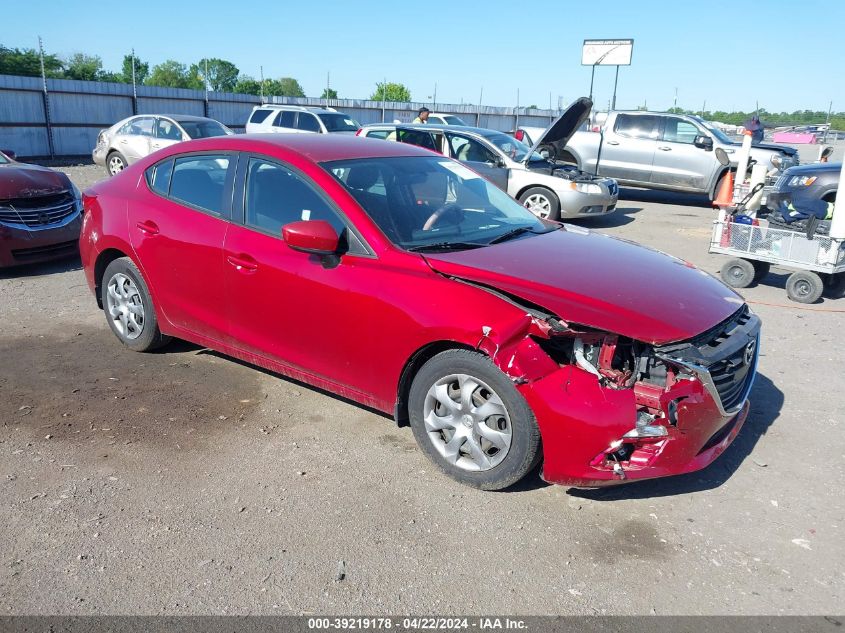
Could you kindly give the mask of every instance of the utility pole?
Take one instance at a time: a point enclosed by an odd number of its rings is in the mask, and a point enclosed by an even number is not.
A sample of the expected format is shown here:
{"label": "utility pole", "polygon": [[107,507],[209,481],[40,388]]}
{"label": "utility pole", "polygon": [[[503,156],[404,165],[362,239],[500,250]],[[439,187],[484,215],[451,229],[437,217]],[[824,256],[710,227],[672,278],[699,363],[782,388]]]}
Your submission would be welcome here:
{"label": "utility pole", "polygon": [[516,102],[515,121],[515,129],[518,129],[519,125],[519,88],[517,88]]}
{"label": "utility pole", "polygon": [[476,120],[476,126],[481,128],[480,123],[481,107],[483,96],[483,86],[481,86],[478,104]]}
{"label": "utility pole", "polygon": [[385,105],[386,97],[386,88],[387,82],[385,77],[382,84],[382,123],[385,122],[386,108],[386,103]]}
{"label": "utility pole", "polygon": [[54,144],[50,117],[49,100],[45,67],[42,37],[38,36],[38,41],[43,90],[42,95],[46,129],[47,135],[48,147],[51,159],[55,157]]}
{"label": "utility pole", "polygon": [[209,116],[209,99],[208,94],[209,88],[208,65],[208,60],[206,57],[204,60],[204,69],[205,67],[204,76],[205,98],[204,108],[205,112],[204,116],[207,117]]}
{"label": "utility pole", "polygon": [[131,50],[131,73],[132,77],[133,97],[133,115],[137,115],[137,95],[136,80],[135,59],[134,46]]}
{"label": "utility pole", "polygon": [[433,107],[436,111],[437,95],[437,84],[436,81],[434,85],[433,98]]}
{"label": "utility pole", "polygon": [[824,137],[822,142],[825,143],[827,142],[827,138],[830,126],[830,121],[832,109],[832,99],[829,104],[829,109],[827,114],[826,123],[827,126],[825,130]]}
{"label": "utility pole", "polygon": [[673,110],[677,108],[678,88],[676,87],[675,86],[674,93]]}
{"label": "utility pole", "polygon": [[260,100],[262,106],[264,103],[264,84],[263,65],[260,65]]}
{"label": "utility pole", "polygon": [[704,117],[704,113],[706,110],[706,98],[703,102],[701,113],[700,115],[703,120]]}

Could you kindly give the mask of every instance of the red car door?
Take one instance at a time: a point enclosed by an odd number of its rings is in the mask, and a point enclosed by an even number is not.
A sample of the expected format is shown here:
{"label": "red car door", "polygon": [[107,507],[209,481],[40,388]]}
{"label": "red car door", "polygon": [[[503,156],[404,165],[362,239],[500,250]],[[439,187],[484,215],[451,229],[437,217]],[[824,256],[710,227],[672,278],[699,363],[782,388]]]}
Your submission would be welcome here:
{"label": "red car door", "polygon": [[175,326],[220,341],[224,341],[227,327],[224,305],[223,275],[224,271],[223,244],[229,221],[232,185],[235,168],[235,154],[191,154],[164,161],[147,170],[136,197],[128,206],[128,218],[132,244],[147,281],[165,318]]}
{"label": "red car door", "polygon": [[[243,225],[233,222],[225,238],[226,284],[230,331],[236,345],[250,352],[294,365],[309,372],[364,391],[369,390],[372,370],[367,361],[371,341],[385,307],[371,286],[378,283],[374,269],[377,262],[326,200],[305,177],[279,163],[255,157],[243,159],[245,169]],[[290,249],[281,237],[281,227],[291,222],[309,220],[327,220],[349,244],[349,250],[336,265],[328,264],[319,257]]]}

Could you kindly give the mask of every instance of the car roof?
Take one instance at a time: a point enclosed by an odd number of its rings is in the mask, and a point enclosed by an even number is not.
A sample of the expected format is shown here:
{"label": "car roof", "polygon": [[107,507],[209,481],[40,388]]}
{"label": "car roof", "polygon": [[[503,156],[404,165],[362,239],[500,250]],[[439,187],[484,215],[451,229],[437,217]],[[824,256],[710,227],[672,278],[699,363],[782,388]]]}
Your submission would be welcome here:
{"label": "car roof", "polygon": [[391,129],[400,127],[406,129],[410,129],[424,131],[430,131],[435,130],[439,131],[462,132],[473,134],[485,137],[506,133],[497,130],[468,126],[432,124],[420,124],[388,123],[381,123],[369,124],[362,127],[363,130],[381,128],[389,128]]}
{"label": "car roof", "polygon": [[315,106],[303,106],[292,104],[265,104],[254,106],[253,110],[263,109],[278,110],[282,110],[305,111],[317,114],[343,114],[336,110]]}
{"label": "car roof", "polygon": [[431,151],[408,144],[387,142],[383,140],[363,138],[351,135],[329,134],[241,134],[193,140],[170,146],[174,149],[170,155],[199,151],[227,150],[232,151],[263,151],[272,155],[274,148],[295,152],[314,162],[324,162],[337,160],[384,157],[433,156]]}

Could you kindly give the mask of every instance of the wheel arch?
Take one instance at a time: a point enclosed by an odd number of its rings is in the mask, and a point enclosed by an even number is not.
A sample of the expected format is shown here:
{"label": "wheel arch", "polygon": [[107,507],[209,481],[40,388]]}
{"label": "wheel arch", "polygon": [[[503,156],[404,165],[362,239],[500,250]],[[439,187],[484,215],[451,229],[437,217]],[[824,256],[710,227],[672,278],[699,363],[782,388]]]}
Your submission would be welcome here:
{"label": "wheel arch", "polygon": [[537,183],[532,183],[534,184],[529,184],[523,187],[518,191],[514,197],[518,200],[525,192],[531,189],[538,188],[545,189],[556,196],[560,201],[560,195],[556,192],[550,187],[545,184]]}
{"label": "wheel arch", "polygon": [[445,351],[456,349],[461,349],[471,351],[484,352],[470,345],[454,340],[440,340],[430,342],[415,351],[408,359],[402,369],[397,387],[396,400],[394,407],[394,419],[399,427],[409,425],[408,400],[413,379],[418,372],[431,358]]}

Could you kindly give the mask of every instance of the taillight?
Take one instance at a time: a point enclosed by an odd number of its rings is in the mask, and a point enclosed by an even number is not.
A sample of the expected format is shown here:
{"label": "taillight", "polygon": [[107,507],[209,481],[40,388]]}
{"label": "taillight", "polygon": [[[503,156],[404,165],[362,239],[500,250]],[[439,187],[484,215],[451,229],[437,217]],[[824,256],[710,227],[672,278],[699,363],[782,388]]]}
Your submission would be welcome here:
{"label": "taillight", "polygon": [[514,137],[515,135],[516,140],[523,141],[525,135],[524,130],[520,129],[518,129],[515,134]]}

